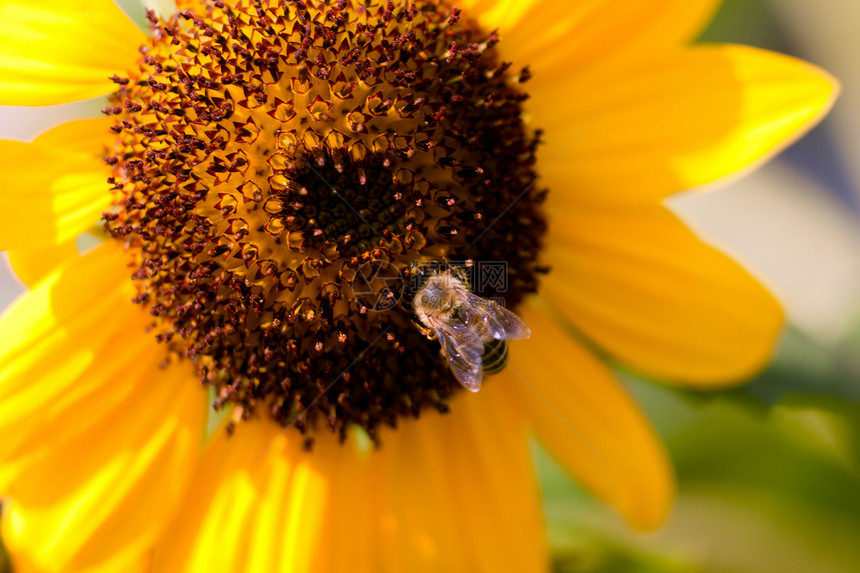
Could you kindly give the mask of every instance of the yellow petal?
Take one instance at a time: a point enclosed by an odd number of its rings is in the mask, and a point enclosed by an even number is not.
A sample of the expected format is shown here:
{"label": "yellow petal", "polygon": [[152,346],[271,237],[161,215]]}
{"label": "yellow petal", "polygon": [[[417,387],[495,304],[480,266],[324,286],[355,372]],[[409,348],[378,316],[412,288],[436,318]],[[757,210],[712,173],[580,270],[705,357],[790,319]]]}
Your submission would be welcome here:
{"label": "yellow petal", "polygon": [[674,495],[674,483],[667,458],[654,432],[637,407],[610,371],[567,333],[562,330],[543,312],[527,305],[521,314],[532,330],[532,337],[527,341],[518,341],[511,344],[509,365],[496,381],[526,411],[539,439],[569,472],[598,496],[617,507],[636,528],[646,529],[657,527],[665,517]]}
{"label": "yellow petal", "polygon": [[34,139],[34,143],[69,153],[80,154],[101,159],[105,154],[107,147],[118,137],[109,129],[118,121],[110,116],[70,121],[60,124],[42,133]]}
{"label": "yellow petal", "polygon": [[504,59],[513,61],[517,67],[528,65],[535,75],[533,82],[537,85],[552,81],[558,74],[579,73],[595,65],[604,66],[643,57],[675,47],[694,38],[711,18],[719,4],[719,0],[586,0],[574,2],[567,0],[472,0],[465,3],[467,14],[475,15],[487,30],[499,29],[502,37],[500,48]]}
{"label": "yellow petal", "polygon": [[370,460],[378,465],[379,477],[371,482],[385,484],[375,494],[373,507],[385,508],[385,520],[379,550],[389,571],[546,571],[548,567],[543,524],[532,462],[527,446],[525,421],[520,405],[512,402],[502,386],[503,380],[488,380],[478,395],[463,393],[453,401],[449,415],[425,412],[419,420],[401,422],[397,430],[381,432],[382,447]]}
{"label": "yellow petal", "polygon": [[[47,570],[42,568],[37,564],[28,561],[26,555],[16,554],[14,560],[9,569],[3,569],[4,573],[14,571],[14,573],[46,573]],[[146,557],[133,564],[129,564],[123,573],[152,573],[149,559]],[[3,517],[4,523],[0,523],[0,527],[4,529],[11,527],[10,523],[12,519],[7,511]],[[116,570],[106,569],[89,569],[86,573],[114,573]],[[0,565],[5,565],[4,561],[0,560]]]}
{"label": "yellow petal", "polygon": [[329,493],[331,447],[337,447],[336,440],[329,439],[312,453],[304,451],[302,438],[295,429],[287,433],[267,420],[254,420],[239,424],[231,437],[221,430],[215,436],[194,478],[195,486],[176,516],[176,521],[162,538],[155,554],[155,570],[166,573],[199,571],[240,573],[244,571],[311,571],[310,562],[338,549],[338,544],[324,545],[320,533]]}
{"label": "yellow petal", "polygon": [[266,419],[239,423],[233,436],[217,435],[198,472],[200,486],[194,490],[155,552],[156,570],[170,572],[208,571],[238,573],[256,571],[372,572],[545,571],[548,567],[538,496],[521,413],[499,389],[487,388],[478,395],[458,398],[448,416],[426,411],[419,420],[401,421],[398,429],[381,431],[381,449],[360,451],[355,442],[340,444],[335,436],[325,433],[317,437],[311,453],[302,449],[303,438],[292,428],[284,432]]}
{"label": "yellow petal", "polygon": [[694,385],[719,385],[737,382],[756,373],[769,359],[784,318],[780,307],[770,293],[729,257],[700,241],[677,217],[659,204],[628,207],[584,207],[556,218],[547,241],[546,259],[554,268],[543,283],[541,292],[584,333],[622,362],[652,375]]}
{"label": "yellow petal", "polygon": [[8,252],[10,266],[21,281],[26,285],[31,287],[68,259],[79,256],[75,242],[71,241],[66,243],[39,249],[29,249],[13,250]]}
{"label": "yellow petal", "polygon": [[12,0],[0,4],[0,35],[3,39],[0,49],[0,105],[51,105],[89,98],[112,92],[116,87],[108,78],[118,72],[121,76],[138,58],[137,48],[145,42],[145,36],[118,8],[111,0],[43,0],[37,3]]}
{"label": "yellow petal", "polygon": [[144,329],[151,317],[129,300],[133,292],[123,254],[113,245],[101,247],[84,258],[70,261],[19,300],[0,321],[0,433],[5,437],[0,447],[0,492],[11,501],[4,512],[3,535],[14,560],[42,571],[125,571],[139,564],[185,491],[201,445],[206,399],[189,365],[180,363],[161,368],[166,352]]}
{"label": "yellow petal", "polygon": [[0,192],[0,248],[7,249],[45,248],[72,241],[80,234],[92,228],[111,203],[110,186],[106,181],[111,171],[101,160],[109,134],[108,127],[113,123],[108,117],[67,123],[50,130],[31,143],[5,140],[0,140],[0,170],[4,175],[4,184]]}
{"label": "yellow petal", "polygon": [[530,109],[536,126],[546,127],[546,145],[540,151],[542,169],[546,170],[546,184],[554,190],[557,204],[566,208],[577,202],[650,200],[713,181],[764,161],[791,143],[817,123],[830,108],[838,91],[835,80],[822,70],[786,56],[740,46],[705,46],[655,57],[636,66],[597,77],[570,76],[534,93]]}

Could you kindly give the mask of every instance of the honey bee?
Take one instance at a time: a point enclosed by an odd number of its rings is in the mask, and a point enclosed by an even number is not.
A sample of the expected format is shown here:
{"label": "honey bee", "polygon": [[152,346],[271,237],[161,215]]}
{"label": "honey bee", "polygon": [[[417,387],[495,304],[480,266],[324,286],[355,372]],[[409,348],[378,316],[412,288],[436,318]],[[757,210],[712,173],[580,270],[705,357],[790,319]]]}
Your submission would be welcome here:
{"label": "honey bee", "polygon": [[447,362],[458,381],[468,390],[475,392],[480,390],[483,374],[493,375],[503,369],[507,362],[507,340],[529,338],[530,331],[526,324],[515,314],[493,301],[485,299],[473,293],[464,272],[460,268],[430,269],[413,266],[414,271],[422,275],[429,275],[417,291],[412,301],[414,312],[420,322],[419,329],[430,339],[438,339]]}

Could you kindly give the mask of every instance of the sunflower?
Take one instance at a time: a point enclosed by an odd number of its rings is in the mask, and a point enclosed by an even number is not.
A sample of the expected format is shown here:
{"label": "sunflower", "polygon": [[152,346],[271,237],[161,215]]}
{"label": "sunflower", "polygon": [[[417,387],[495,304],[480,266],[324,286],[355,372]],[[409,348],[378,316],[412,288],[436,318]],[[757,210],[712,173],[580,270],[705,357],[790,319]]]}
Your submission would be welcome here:
{"label": "sunflower", "polygon": [[[689,44],[717,7],[715,0],[466,0],[461,3],[370,0],[182,0],[176,14],[150,15],[145,35],[109,0],[49,0],[0,4],[0,104],[40,106],[111,94],[103,117],[65,123],[26,143],[4,140],[1,147],[0,244],[29,291],[4,315],[0,327],[0,491],[5,497],[2,535],[19,571],[546,571],[549,561],[529,441],[536,437],[571,474],[640,529],[656,527],[666,515],[674,492],[671,470],[651,427],[601,358],[683,385],[705,388],[737,383],[766,363],[784,318],[775,299],[740,266],[696,237],[661,203],[666,196],[722,178],[763,161],[819,121],[836,96],[835,82],[825,72],[788,57],[739,46]],[[397,288],[377,291],[382,269],[405,281],[417,261],[504,262],[503,286],[472,285],[480,297],[496,297],[525,320],[533,336],[510,344],[510,364],[475,393],[463,392],[437,342],[426,339]],[[75,241],[88,232],[100,238],[99,246],[80,256]],[[356,286],[366,277],[383,304],[379,306]]]}

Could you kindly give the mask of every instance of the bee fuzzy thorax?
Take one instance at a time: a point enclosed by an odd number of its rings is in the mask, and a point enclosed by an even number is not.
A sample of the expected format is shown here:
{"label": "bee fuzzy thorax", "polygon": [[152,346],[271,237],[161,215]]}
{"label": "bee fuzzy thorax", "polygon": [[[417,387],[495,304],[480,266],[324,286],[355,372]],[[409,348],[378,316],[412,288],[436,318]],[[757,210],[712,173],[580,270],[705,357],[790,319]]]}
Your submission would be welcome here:
{"label": "bee fuzzy thorax", "polygon": [[456,289],[463,289],[468,290],[468,284],[450,273],[442,273],[430,277],[416,296],[419,307],[424,311],[449,312],[455,310],[456,298],[453,294]]}

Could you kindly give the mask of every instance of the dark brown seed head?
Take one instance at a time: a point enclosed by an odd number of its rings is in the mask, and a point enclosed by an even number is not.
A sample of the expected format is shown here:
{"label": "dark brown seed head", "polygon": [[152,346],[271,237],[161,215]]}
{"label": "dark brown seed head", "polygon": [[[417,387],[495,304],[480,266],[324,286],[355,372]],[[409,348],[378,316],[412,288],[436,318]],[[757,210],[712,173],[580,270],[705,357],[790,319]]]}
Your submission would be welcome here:
{"label": "dark brown seed head", "polygon": [[537,287],[537,256],[545,227],[534,168],[537,139],[522,123],[521,104],[527,96],[493,49],[499,39],[444,2],[416,4],[375,0],[240,1],[207,3],[198,13],[184,12],[164,22],[152,16],[154,34],[129,78],[116,78],[118,89],[105,113],[116,115],[117,141],[107,162],[114,166],[115,205],[104,217],[111,235],[126,244],[137,265],[138,302],[150,308],[157,337],[195,362],[204,382],[217,388],[216,408],[232,402],[247,416],[266,408],[278,422],[305,430],[327,426],[342,433],[349,424],[360,424],[372,434],[379,423],[394,425],[400,415],[416,416],[428,404],[444,411],[447,398],[459,388],[435,345],[414,327],[408,305],[398,304],[413,260],[499,261],[507,264],[507,291],[478,293],[503,297],[510,308]]}

